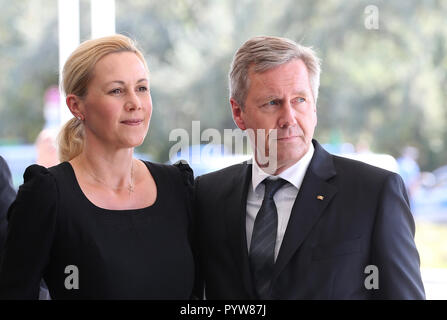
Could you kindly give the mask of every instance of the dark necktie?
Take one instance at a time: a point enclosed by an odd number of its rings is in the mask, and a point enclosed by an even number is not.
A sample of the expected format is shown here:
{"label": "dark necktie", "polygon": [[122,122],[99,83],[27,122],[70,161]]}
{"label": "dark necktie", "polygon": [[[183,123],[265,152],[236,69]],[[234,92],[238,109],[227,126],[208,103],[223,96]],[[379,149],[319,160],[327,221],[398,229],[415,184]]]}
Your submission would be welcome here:
{"label": "dark necktie", "polygon": [[249,253],[251,271],[257,294],[259,299],[269,299],[270,293],[270,287],[274,264],[274,256],[278,221],[277,210],[273,198],[274,194],[288,181],[281,179],[273,180],[265,179],[263,182],[265,186],[264,198],[260,209],[256,217],[254,225],[250,247],[250,255]]}

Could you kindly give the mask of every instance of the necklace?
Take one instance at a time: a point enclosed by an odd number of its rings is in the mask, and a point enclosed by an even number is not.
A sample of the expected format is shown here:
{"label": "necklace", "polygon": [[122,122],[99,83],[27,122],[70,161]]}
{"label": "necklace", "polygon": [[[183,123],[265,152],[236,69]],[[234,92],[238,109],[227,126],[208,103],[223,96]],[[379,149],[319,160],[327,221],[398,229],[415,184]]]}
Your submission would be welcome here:
{"label": "necklace", "polygon": [[134,176],[133,167],[133,161],[132,159],[131,166],[131,174],[130,183],[128,187],[129,193],[129,194],[133,192],[134,192],[134,185],[133,181],[134,179],[133,174]]}
{"label": "necklace", "polygon": [[130,181],[129,185],[126,187],[112,187],[107,185],[103,180],[99,178],[94,174],[89,171],[91,170],[86,171],[93,179],[102,184],[106,186],[114,191],[119,191],[125,188],[129,191],[129,196],[133,191],[134,193],[134,176],[133,159],[131,163]]}

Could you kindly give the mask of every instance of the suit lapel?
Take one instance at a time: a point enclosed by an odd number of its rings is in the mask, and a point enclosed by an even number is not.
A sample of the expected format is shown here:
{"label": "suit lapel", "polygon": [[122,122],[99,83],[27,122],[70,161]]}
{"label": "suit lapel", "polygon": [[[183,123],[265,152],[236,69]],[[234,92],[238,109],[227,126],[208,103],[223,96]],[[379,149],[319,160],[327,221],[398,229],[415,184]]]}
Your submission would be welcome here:
{"label": "suit lapel", "polygon": [[328,183],[327,180],[336,174],[331,155],[324,150],[315,140],[313,140],[315,148],[314,155],[304,178],[299,192],[295,201],[278,256],[275,265],[273,277],[273,282],[275,280],[288,262],[301,245],[337,191],[336,187]]}
{"label": "suit lapel", "polygon": [[232,182],[232,190],[227,199],[231,199],[231,201],[227,201],[225,210],[227,233],[230,246],[230,249],[234,256],[235,262],[240,272],[240,276],[246,290],[250,297],[254,298],[254,294],[251,275],[249,266],[248,253],[246,234],[246,208],[248,189],[250,186],[252,172],[251,169],[251,165],[245,163],[242,164],[240,172],[236,174]]}

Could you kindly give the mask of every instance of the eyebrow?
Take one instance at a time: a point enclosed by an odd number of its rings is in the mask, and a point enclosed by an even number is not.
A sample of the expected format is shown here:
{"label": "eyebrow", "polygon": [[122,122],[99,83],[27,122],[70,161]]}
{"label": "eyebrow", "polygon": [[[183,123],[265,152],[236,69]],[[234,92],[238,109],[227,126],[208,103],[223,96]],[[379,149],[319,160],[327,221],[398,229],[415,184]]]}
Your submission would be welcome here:
{"label": "eyebrow", "polygon": [[272,95],[269,96],[261,97],[257,99],[256,98],[256,103],[260,103],[268,101],[280,99],[276,96]]}
{"label": "eyebrow", "polygon": [[303,96],[307,96],[309,95],[309,91],[297,91],[293,93],[295,94],[293,95]]}
{"label": "eyebrow", "polygon": [[[281,100],[283,99],[275,95],[268,95],[270,96],[261,97],[258,99],[256,99],[256,103],[261,103],[267,101],[277,100]],[[306,97],[308,96],[308,92],[306,91],[297,91],[292,94],[295,96],[302,96]]]}
{"label": "eyebrow", "polygon": [[[113,84],[111,83],[117,83],[123,85],[125,85],[125,82],[121,80],[114,80],[109,82],[105,85]],[[144,82],[144,81],[148,81],[148,79],[146,78],[142,78],[138,80],[137,83]]]}

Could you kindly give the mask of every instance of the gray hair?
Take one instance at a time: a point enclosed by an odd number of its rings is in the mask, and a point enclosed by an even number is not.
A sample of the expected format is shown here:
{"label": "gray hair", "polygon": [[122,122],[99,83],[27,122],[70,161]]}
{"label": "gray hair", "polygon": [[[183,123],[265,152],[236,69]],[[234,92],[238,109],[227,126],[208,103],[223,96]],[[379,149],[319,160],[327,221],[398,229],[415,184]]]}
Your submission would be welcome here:
{"label": "gray hair", "polygon": [[311,89],[316,104],[320,80],[320,60],[310,46],[309,48],[296,43],[294,41],[284,38],[268,36],[258,36],[250,39],[243,44],[234,55],[229,75],[229,84],[230,98],[233,98],[243,109],[247,95],[249,86],[248,72],[253,65],[253,72],[260,73],[266,71],[275,67],[286,63],[294,59],[301,59],[305,65],[309,74]]}

